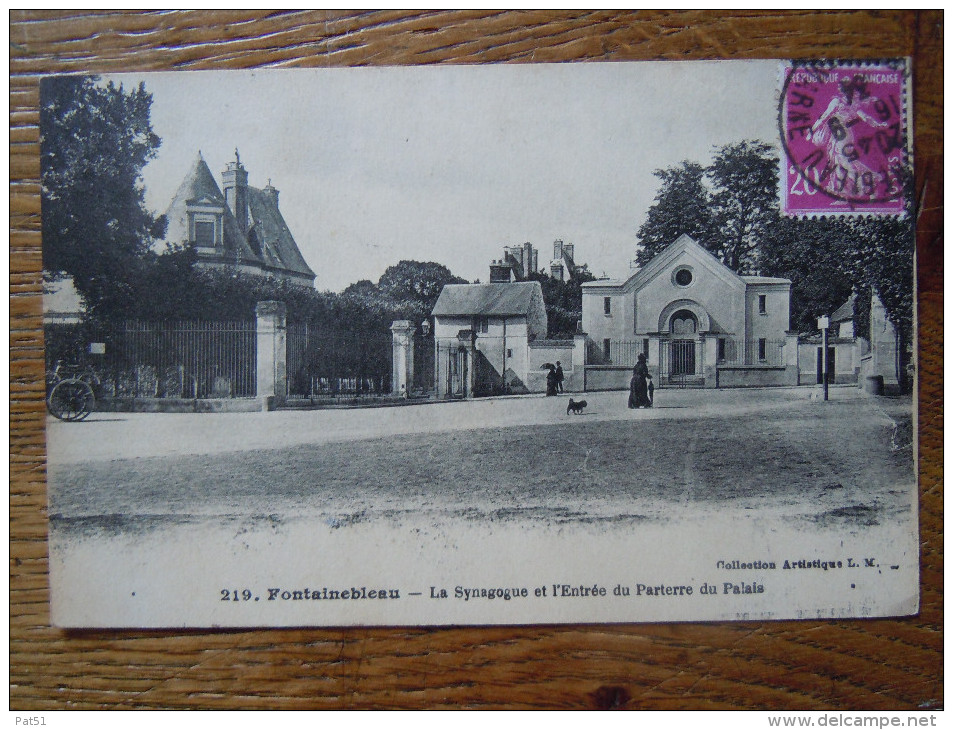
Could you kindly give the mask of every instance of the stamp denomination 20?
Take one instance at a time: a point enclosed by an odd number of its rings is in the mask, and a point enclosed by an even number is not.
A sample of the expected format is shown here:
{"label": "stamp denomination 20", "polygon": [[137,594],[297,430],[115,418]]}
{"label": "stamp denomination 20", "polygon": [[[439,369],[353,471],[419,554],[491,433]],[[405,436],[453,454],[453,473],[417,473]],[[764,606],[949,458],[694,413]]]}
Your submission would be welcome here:
{"label": "stamp denomination 20", "polygon": [[794,64],[784,68],[779,113],[779,126],[783,148],[781,183],[782,212],[791,215],[822,215],[851,213],[900,215],[904,210],[904,190],[909,168],[905,103],[906,66],[902,61],[873,64]]}

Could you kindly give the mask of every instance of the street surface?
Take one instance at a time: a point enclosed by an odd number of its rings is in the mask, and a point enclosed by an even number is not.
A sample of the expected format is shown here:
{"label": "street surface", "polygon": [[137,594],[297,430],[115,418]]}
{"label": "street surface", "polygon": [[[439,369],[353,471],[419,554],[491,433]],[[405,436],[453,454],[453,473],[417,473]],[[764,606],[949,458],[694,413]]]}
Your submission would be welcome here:
{"label": "street surface", "polygon": [[[556,397],[531,396],[428,403],[398,407],[300,410],[248,413],[187,414],[137,413],[95,413],[81,423],[66,423],[47,418],[48,461],[50,466],[147,457],[213,454],[312,445],[414,434],[438,433],[474,429],[612,421],[660,421],[747,415],[775,410],[796,409],[820,398],[820,390],[812,387],[787,388],[712,390],[657,389],[654,409],[629,410],[626,406],[627,392],[567,394]],[[829,396],[833,402],[868,402],[873,413],[880,408],[856,387],[831,387]],[[589,402],[582,415],[565,415],[569,397]]]}

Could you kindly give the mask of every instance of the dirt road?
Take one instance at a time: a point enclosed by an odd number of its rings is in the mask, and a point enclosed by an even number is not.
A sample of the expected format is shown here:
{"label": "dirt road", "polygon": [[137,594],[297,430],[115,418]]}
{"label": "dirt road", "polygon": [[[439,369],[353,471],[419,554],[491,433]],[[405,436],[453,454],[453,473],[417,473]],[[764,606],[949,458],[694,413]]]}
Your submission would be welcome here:
{"label": "dirt road", "polygon": [[[159,456],[213,454],[443,432],[501,427],[611,421],[658,421],[733,416],[803,407],[819,394],[815,388],[796,388],[717,390],[658,390],[655,409],[630,410],[625,407],[626,393],[583,393],[589,405],[581,416],[566,416],[569,395],[556,398],[537,396],[434,403],[390,408],[366,408],[250,413],[192,414],[96,413],[81,423],[63,423],[49,417],[47,424],[48,461],[52,465]],[[832,402],[872,402],[854,387],[831,388]]]}

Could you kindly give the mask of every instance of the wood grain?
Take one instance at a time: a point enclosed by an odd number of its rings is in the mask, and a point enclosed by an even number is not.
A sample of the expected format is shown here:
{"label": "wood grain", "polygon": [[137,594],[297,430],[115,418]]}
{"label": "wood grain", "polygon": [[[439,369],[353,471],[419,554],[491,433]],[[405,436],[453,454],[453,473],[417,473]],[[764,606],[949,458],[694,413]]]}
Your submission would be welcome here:
{"label": "wood grain", "polygon": [[[942,533],[942,11],[733,12],[514,11],[420,12],[124,12],[12,11],[10,29],[11,323],[10,708],[24,710],[83,708],[404,708],[919,709],[942,707],[943,538]],[[919,437],[922,549],[922,612],[908,619],[813,622],[481,628],[141,632],[66,632],[49,627],[47,567],[39,211],[38,78],[52,72],[608,60],[791,57],[871,57],[914,56],[917,182],[925,192],[918,230],[920,347]]]}

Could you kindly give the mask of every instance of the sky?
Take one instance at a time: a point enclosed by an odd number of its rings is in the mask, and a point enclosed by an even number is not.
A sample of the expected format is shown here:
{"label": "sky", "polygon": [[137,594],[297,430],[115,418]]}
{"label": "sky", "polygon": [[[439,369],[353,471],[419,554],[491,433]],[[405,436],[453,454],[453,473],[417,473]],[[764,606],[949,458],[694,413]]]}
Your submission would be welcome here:
{"label": "sky", "polygon": [[153,96],[152,123],[163,144],[142,173],[148,208],[162,214],[200,151],[217,180],[237,148],[252,186],[262,188],[270,181],[280,192],[280,209],[321,290],[339,291],[361,278],[377,281],[386,268],[403,259],[437,261],[465,279],[487,281],[489,261],[500,257],[504,246],[530,242],[539,249],[539,267],[548,269],[554,239],[575,244],[575,256],[597,275],[625,278],[636,251],[636,233],[659,188],[653,171],[690,159],[706,165],[715,147],[751,138],[777,144],[777,61],[645,62],[188,72],[103,76],[128,87],[143,81]]}

